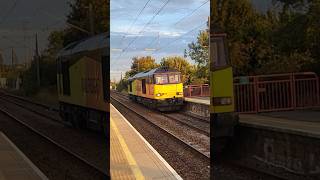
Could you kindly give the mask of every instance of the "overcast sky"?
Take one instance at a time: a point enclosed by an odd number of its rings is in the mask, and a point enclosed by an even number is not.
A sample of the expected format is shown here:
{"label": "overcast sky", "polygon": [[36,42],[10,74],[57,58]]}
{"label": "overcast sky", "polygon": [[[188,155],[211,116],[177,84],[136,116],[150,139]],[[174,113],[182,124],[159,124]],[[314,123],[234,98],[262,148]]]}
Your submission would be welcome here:
{"label": "overcast sky", "polygon": [[[148,1],[149,0],[111,0],[111,79],[119,79],[120,73],[129,70],[132,61],[132,57],[137,56],[153,55],[159,63],[162,57],[173,55],[179,55],[183,56],[184,51],[187,47],[187,44],[195,41],[199,30],[203,30],[206,28],[206,24],[210,11],[210,3],[205,0],[175,0],[169,0],[169,2],[155,18],[146,27],[146,25],[168,0],[150,0],[149,2],[135,23],[134,22],[141,10]],[[201,7],[192,14],[190,13],[198,7]],[[153,51],[146,51],[145,48],[153,49]]]}
{"label": "overcast sky", "polygon": [[69,10],[67,3],[67,0],[0,0],[0,5],[1,9],[0,14],[0,50],[3,54],[6,63],[9,63],[11,58],[11,48],[14,48],[18,55],[18,61],[21,63],[25,62],[26,58],[32,56],[34,51],[35,43],[35,33],[38,33],[39,39],[39,45],[40,49],[44,49],[47,44],[47,38],[50,31],[64,27],[65,23],[65,16]]}

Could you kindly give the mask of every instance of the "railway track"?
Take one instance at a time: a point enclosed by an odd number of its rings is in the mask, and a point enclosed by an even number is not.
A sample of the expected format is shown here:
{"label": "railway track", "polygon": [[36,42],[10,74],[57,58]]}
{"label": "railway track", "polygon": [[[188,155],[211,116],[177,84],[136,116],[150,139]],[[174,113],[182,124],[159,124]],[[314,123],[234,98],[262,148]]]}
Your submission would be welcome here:
{"label": "railway track", "polygon": [[56,142],[56,141],[44,134],[34,128],[18,118],[14,115],[3,108],[1,106],[0,111],[1,113],[5,115],[10,119],[13,120],[21,125],[42,139],[51,144],[57,148],[64,152],[70,156],[78,160],[81,164],[85,165],[88,169],[89,170],[95,172],[98,176],[99,177],[102,179],[107,179],[108,175],[105,171],[94,165],[88,161],[77,154],[73,152],[64,146]]}
{"label": "railway track", "polygon": [[36,105],[45,109],[55,112],[59,112],[59,109],[54,107],[52,107],[48,105],[41,103],[30,100],[30,99],[15,95],[11,94],[1,91],[0,90],[0,95],[3,96],[11,97],[12,98],[26,102],[33,105]]}
{"label": "railway track", "polygon": [[199,158],[203,159],[208,162],[210,162],[210,156],[207,154],[200,151],[192,145],[179,137],[170,132],[157,124],[151,121],[141,114],[142,113],[137,112],[130,107],[115,98],[111,95],[111,100],[112,100],[129,110],[151,125],[160,131],[168,136],[170,136],[173,140],[178,142],[196,154]]}
{"label": "railway track", "polygon": [[[84,150],[77,148],[76,151],[70,149],[74,149],[78,142],[80,146],[79,141],[74,141],[73,143],[69,143],[71,138],[66,141],[60,138],[58,134],[63,134],[72,131],[72,137],[83,136],[85,133],[87,137],[83,142],[91,142],[88,144],[93,144],[100,143],[95,146],[100,147],[104,147],[104,145],[100,144],[101,138],[95,139],[98,135],[94,133],[90,132],[80,131],[82,132],[65,127],[63,122],[58,118],[54,118],[47,113],[55,114],[59,116],[57,111],[49,106],[31,101],[24,98],[12,95],[5,93],[0,93],[0,101],[7,103],[11,106],[6,106],[0,108],[0,112],[5,115],[12,120],[20,124],[27,129],[41,138],[67,154],[71,157],[77,160],[82,164],[88,168],[92,172],[97,172],[94,174],[98,174],[98,177],[107,177],[107,172],[105,166],[106,162],[102,162],[101,160],[107,158],[104,152],[104,150],[94,151],[93,148],[83,148]],[[26,118],[33,119],[32,115],[33,116],[37,116],[36,121],[24,121],[22,116],[26,116]],[[39,118],[43,119],[40,124],[36,124]],[[43,129],[47,128],[50,128],[50,133]],[[56,127],[61,133],[54,130]],[[53,129],[49,126],[54,126],[52,125],[56,124]],[[99,158],[103,154],[104,158]],[[15,111],[19,113],[10,113]],[[18,110],[20,108],[25,111]],[[60,124],[59,128],[56,126]],[[24,111],[29,113],[23,113]],[[98,163],[98,159],[102,159],[99,161]]]}
{"label": "railway track", "polygon": [[[2,94],[1,92],[0,97],[0,99],[6,100],[5,101],[16,105],[22,108],[39,115],[51,120],[59,123],[63,123],[60,118],[52,116],[52,115],[53,114],[49,115],[46,113],[42,113],[44,112],[38,109],[39,108],[34,109],[34,106],[37,106],[44,109],[44,111],[50,111],[54,113],[58,113],[59,111],[59,110],[46,105],[37,103],[17,96],[15,96],[8,94]],[[58,115],[59,114],[55,115],[58,116]],[[14,99],[16,100],[13,100]],[[21,102],[18,102],[19,101]],[[27,104],[24,104],[25,103]]]}
{"label": "railway track", "polygon": [[[209,137],[210,135],[210,122],[200,118],[188,116],[184,113],[161,113],[161,115],[166,117],[187,127],[199,133]],[[128,100],[128,96],[122,93],[116,92],[112,92],[116,94],[121,97],[120,98],[124,100]],[[158,111],[154,110],[152,112],[159,113]]]}
{"label": "railway track", "polygon": [[[271,180],[277,180],[284,179],[281,177],[276,175],[271,172],[268,172],[257,170],[251,167],[249,167],[236,161],[232,161],[228,160],[228,161],[216,163],[212,169],[214,172],[214,174],[221,174],[219,173],[226,175],[226,172],[230,171],[231,175],[231,179],[259,179],[264,180],[264,179]],[[147,122],[152,123],[142,115],[137,112],[131,108],[127,106],[111,96],[111,98],[119,103],[123,106],[136,114]],[[117,98],[124,100],[128,100],[127,96],[121,93],[114,93],[118,95]],[[212,175],[217,179],[226,179],[222,176],[216,175]],[[178,117],[170,116],[170,114],[166,114],[162,113],[162,115],[163,115],[170,118],[176,118]],[[202,122],[209,123],[207,120],[201,119],[193,119]],[[190,149],[194,149],[193,147],[188,144],[186,145]],[[187,114],[181,114],[181,116],[187,116]],[[238,178],[238,174],[241,174],[239,178]],[[245,177],[246,178],[241,178],[241,176]],[[156,126],[158,125],[154,124],[152,125]],[[181,141],[181,143],[186,143],[182,141]],[[232,175],[232,174],[236,174],[237,175]],[[162,127],[158,127],[156,128],[160,128]],[[208,156],[205,157],[209,158]],[[202,156],[204,155],[203,153]]]}
{"label": "railway track", "polygon": [[120,102],[116,101],[111,95],[111,102],[129,121],[149,143],[154,147],[169,164],[173,167],[182,178],[186,179],[205,180],[209,179],[210,171],[210,160],[208,156],[198,151],[191,146],[187,143],[179,138],[176,138],[176,136],[158,125],[151,122],[140,114],[133,111]]}
{"label": "railway track", "polygon": [[[74,153],[67,148],[54,141],[54,140],[33,128],[5,110],[0,107],[0,112],[6,115],[12,119],[18,122],[40,137],[64,151],[80,161],[87,166],[102,176],[106,177],[106,172],[97,167],[81,157],[75,153]],[[159,126],[151,122],[143,116],[125,105],[116,99],[112,97],[110,98],[115,101],[138,116],[146,122],[173,139],[177,142],[191,151],[197,156],[202,159],[208,163],[210,162],[210,157],[193,147],[188,143],[171,133]],[[0,93],[0,98],[27,110],[28,110],[39,115],[47,118],[47,114],[37,112],[37,111],[26,105],[27,104],[35,105],[53,112],[58,112],[58,110],[50,107],[50,106],[34,102],[24,98],[17,96],[6,94]],[[222,169],[227,166],[232,168],[230,169],[242,169],[246,172],[260,174],[268,178],[259,178],[262,179],[284,179],[284,178],[276,175],[269,172],[265,172],[259,171],[255,169],[233,161],[229,161],[221,164],[223,165],[216,164],[215,166],[220,166],[215,169]],[[128,100],[127,96],[121,93],[117,93],[115,94],[120,95],[116,97],[124,100]],[[194,121],[208,123],[208,121],[200,118],[192,117]],[[162,113],[162,115],[172,119],[178,119],[174,115],[166,114]],[[202,129],[197,132],[204,134],[209,133]],[[187,114],[179,113],[182,116],[188,116]],[[218,172],[221,170],[215,170],[217,174],[221,174]],[[188,126],[187,122],[184,126]],[[22,102],[26,103],[25,105]],[[223,168],[219,167],[223,166]],[[184,124],[183,122],[180,123]]]}
{"label": "railway track", "polygon": [[188,117],[187,117],[183,115],[178,116],[175,114],[167,113],[169,114],[161,113],[162,115],[166,117],[174,120],[196,131],[209,137],[210,135],[210,124],[209,122],[205,124],[197,124],[197,122],[191,122],[195,120],[195,119]]}

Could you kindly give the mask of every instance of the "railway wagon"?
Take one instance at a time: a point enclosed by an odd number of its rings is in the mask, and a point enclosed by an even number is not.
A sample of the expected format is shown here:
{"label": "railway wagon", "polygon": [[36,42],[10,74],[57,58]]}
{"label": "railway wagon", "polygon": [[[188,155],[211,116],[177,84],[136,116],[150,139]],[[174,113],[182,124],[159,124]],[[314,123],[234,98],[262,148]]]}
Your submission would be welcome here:
{"label": "railway wagon", "polygon": [[181,109],[183,102],[183,85],[181,82],[181,73],[176,70],[165,68],[156,68],[151,70],[139,73],[128,79],[129,81],[128,91],[129,93],[129,98],[134,101],[141,103],[149,107],[163,111],[173,111]]}
{"label": "railway wagon", "polygon": [[233,69],[230,63],[228,55],[228,51],[226,41],[226,34],[222,33],[214,33],[211,28],[210,33],[210,95],[211,99],[210,108],[210,132],[211,153],[221,153],[227,145],[229,141],[234,135],[234,127],[238,124],[239,118],[237,113],[235,113],[234,93],[233,86]]}
{"label": "railway wagon", "polygon": [[105,34],[101,34],[83,40],[72,43],[59,52],[57,58],[57,79],[58,95],[60,107],[60,115],[66,124],[72,125],[77,128],[88,128],[101,131],[107,134],[109,130],[109,125],[108,121],[109,113],[109,68],[110,57],[109,54],[109,35]]}

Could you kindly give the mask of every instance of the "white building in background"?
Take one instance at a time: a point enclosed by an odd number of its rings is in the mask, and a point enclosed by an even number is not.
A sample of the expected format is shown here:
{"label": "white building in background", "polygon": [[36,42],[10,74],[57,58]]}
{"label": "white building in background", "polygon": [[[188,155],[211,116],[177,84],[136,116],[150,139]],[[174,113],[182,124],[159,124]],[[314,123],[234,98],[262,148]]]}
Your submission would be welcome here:
{"label": "white building in background", "polygon": [[0,78],[0,88],[7,88],[7,79],[5,78]]}

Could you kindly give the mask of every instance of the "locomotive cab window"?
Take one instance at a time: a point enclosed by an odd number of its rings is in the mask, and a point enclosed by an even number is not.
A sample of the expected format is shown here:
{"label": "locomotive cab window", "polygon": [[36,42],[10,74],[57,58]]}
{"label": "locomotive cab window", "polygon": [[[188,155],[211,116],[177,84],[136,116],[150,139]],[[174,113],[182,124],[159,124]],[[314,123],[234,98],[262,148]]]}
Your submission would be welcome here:
{"label": "locomotive cab window", "polygon": [[132,80],[129,84],[129,91],[132,92],[132,88],[133,82]]}
{"label": "locomotive cab window", "polygon": [[216,36],[215,38],[214,36],[211,42],[210,49],[211,58],[213,58],[213,62],[210,67],[212,71],[213,70],[218,69],[228,66],[228,58],[226,49],[225,38],[224,36]]}
{"label": "locomotive cab window", "polygon": [[70,95],[70,76],[69,67],[70,69],[69,61],[64,61],[66,62],[62,62],[62,69],[61,67],[62,72],[62,76],[63,92],[64,95]]}
{"label": "locomotive cab window", "polygon": [[180,83],[180,75],[178,74],[170,74],[169,77],[169,83],[173,84]]}
{"label": "locomotive cab window", "polygon": [[108,60],[110,59],[109,56],[102,56],[101,62],[102,68],[102,72],[103,88],[104,98],[107,102],[109,99],[110,89],[108,87],[110,86],[108,82],[109,82],[108,79],[110,78],[108,78],[110,70],[110,65],[109,67]]}
{"label": "locomotive cab window", "polygon": [[145,94],[146,94],[146,79],[142,79],[142,93]]}
{"label": "locomotive cab window", "polygon": [[[58,58],[56,62],[58,63],[56,63],[57,67],[57,72],[60,76],[62,73],[62,63],[61,65],[62,62],[60,58]],[[59,94],[62,94],[63,90],[62,92],[62,86],[61,81],[62,83],[62,78],[63,77],[59,76],[58,83],[58,90]]]}
{"label": "locomotive cab window", "polygon": [[162,75],[157,75],[155,76],[155,80],[156,84],[168,84],[168,75],[166,74]]}

